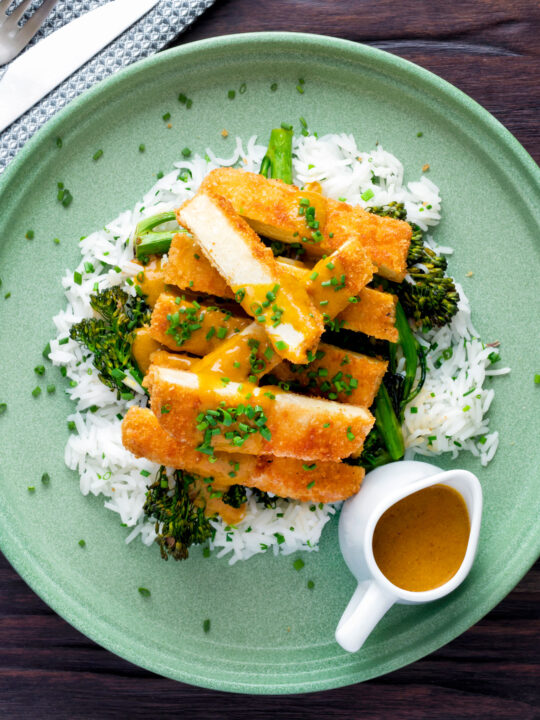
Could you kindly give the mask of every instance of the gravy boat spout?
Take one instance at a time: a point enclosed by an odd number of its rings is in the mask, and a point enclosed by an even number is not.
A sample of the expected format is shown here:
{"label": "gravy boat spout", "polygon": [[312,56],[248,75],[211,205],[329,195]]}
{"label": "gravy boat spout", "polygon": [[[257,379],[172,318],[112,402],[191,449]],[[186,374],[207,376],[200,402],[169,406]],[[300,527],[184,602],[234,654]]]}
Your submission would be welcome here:
{"label": "gravy boat spout", "polygon": [[[337,642],[347,651],[354,652],[360,649],[376,625],[394,603],[407,604],[417,604],[437,600],[451,592],[463,582],[472,567],[478,544],[482,510],[482,493],[480,484],[476,476],[465,470],[457,469],[446,471],[427,463],[414,461],[399,461],[375,469],[366,476],[360,492],[345,502],[341,512],[339,524],[339,535],[340,547],[347,566],[358,581],[358,585],[338,624],[335,635]],[[468,512],[470,527],[467,546],[460,566],[448,581],[429,590],[415,591],[406,590],[392,583],[381,571],[375,560],[373,550],[373,537],[376,526],[381,517],[391,506],[410,495],[435,485],[443,485],[454,489],[462,496]]]}

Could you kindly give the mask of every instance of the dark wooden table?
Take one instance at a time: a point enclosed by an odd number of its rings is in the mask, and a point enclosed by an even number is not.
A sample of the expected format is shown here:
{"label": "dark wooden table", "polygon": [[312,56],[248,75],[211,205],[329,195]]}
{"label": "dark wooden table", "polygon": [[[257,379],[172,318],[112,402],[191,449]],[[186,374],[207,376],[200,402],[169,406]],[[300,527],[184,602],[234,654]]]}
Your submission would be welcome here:
{"label": "dark wooden table", "polygon": [[[317,694],[279,697],[239,696],[199,689],[171,681],[140,669],[98,647],[56,615],[29,589],[0,555],[0,718],[67,718],[159,718],[174,717],[252,720],[275,718],[324,720],[328,718],[393,718],[503,718],[523,720],[539,716],[539,648],[540,564],[530,571],[514,591],[482,621],[447,646],[411,666],[364,684]],[[258,0],[217,0],[216,4],[173,44],[237,32],[280,30],[322,33],[373,45],[420,64],[464,90],[497,117],[538,161],[540,154],[539,112],[540,108],[540,4],[535,0]]]}

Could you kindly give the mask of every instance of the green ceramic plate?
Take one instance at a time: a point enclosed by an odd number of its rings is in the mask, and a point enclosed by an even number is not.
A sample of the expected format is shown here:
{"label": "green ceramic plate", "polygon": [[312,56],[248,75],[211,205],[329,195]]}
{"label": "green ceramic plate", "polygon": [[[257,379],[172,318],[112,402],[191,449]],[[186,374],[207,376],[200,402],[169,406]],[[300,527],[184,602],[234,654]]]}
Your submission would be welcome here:
{"label": "green ceramic plate", "polygon": [[[1,373],[0,398],[9,408],[0,418],[1,547],[18,572],[51,607],[84,633],[112,651],[155,672],[196,685],[239,692],[283,693],[319,690],[354,683],[394,670],[435,650],[475,623],[510,591],[537,557],[540,390],[533,385],[534,372],[539,372],[538,341],[540,254],[538,227],[539,176],[535,164],[513,137],[491,116],[459,91],[420,68],[371,48],[325,37],[289,34],[262,34],[226,37],[190,44],[158,55],[117,74],[73,102],[30,141],[0,180]],[[501,340],[504,362],[512,367],[512,375],[497,380],[491,423],[502,433],[499,454],[486,470],[467,456],[458,462],[479,475],[485,492],[485,512],[478,557],[468,581],[445,600],[422,607],[394,607],[358,654],[348,655],[333,640],[334,628],[355,586],[338,551],[336,521],[326,529],[318,553],[309,554],[303,571],[294,571],[292,559],[261,556],[231,568],[223,561],[203,558],[197,549],[186,563],[162,562],[156,548],[146,549],[137,541],[126,547],[118,516],[103,510],[103,499],[80,496],[77,476],[64,468],[63,449],[68,434],[65,418],[70,409],[58,371],[49,367],[43,380],[32,369],[42,362],[41,352],[53,330],[51,318],[64,304],[59,277],[78,262],[77,240],[133,204],[154,181],[156,171],[167,170],[185,146],[202,153],[207,146],[228,151],[235,135],[257,134],[265,143],[272,127],[289,120],[299,130],[300,115],[318,132],[354,132],[361,147],[370,148],[378,141],[402,160],[411,179],[426,162],[444,197],[444,218],[436,234],[440,242],[457,248],[450,269],[471,297],[475,321],[485,340]],[[56,200],[56,181],[63,181],[75,197],[67,211]],[[56,382],[56,395],[31,397],[33,387]],[[194,99],[189,111],[177,101],[179,91]],[[137,593],[139,585],[152,589],[150,599]],[[39,482],[45,470],[52,476],[48,488]],[[295,89],[300,77],[306,78],[304,95]],[[205,635],[201,624],[210,617],[212,630]],[[105,153],[97,163],[91,157],[100,147]],[[161,118],[170,111],[172,130]],[[228,89],[237,89],[236,99],[227,99]],[[24,239],[27,229],[34,229],[34,240]]]}

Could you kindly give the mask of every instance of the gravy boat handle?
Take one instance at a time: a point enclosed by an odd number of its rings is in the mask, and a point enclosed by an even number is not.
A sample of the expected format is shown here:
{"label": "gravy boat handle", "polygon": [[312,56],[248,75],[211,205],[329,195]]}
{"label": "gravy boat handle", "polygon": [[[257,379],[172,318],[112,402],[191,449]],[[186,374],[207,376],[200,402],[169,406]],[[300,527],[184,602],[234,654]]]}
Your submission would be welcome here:
{"label": "gravy boat handle", "polygon": [[335,639],[343,649],[349,652],[355,652],[360,649],[377,624],[395,602],[395,597],[384,590],[373,579],[359,584],[340,620],[335,633]]}

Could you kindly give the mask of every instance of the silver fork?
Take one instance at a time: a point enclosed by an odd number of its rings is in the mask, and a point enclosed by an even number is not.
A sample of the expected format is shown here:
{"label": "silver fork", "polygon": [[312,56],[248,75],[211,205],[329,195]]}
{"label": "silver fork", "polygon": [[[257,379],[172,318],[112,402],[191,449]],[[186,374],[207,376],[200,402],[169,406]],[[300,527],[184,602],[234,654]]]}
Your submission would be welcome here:
{"label": "silver fork", "polygon": [[19,21],[33,0],[24,0],[8,16],[7,11],[14,0],[0,0],[0,66],[4,65],[18,55],[29,42],[39,29],[55,5],[58,0],[45,0],[42,4],[23,25],[19,27]]}

